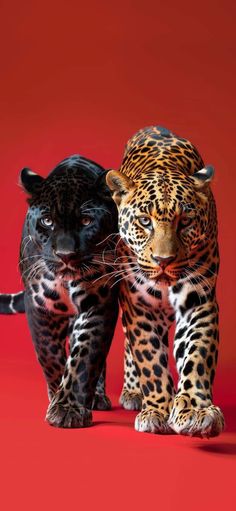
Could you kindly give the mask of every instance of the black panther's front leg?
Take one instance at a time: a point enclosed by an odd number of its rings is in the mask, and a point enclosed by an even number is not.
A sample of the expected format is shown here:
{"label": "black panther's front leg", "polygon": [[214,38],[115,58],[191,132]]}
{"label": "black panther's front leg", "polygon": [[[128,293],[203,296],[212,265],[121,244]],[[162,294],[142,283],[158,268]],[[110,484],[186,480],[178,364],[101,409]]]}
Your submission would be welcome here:
{"label": "black panther's front leg", "polygon": [[31,298],[26,295],[25,298],[25,308],[30,329],[36,353],[44,373],[47,384],[49,399],[52,399],[61,381],[62,376],[64,372],[66,361],[66,355],[65,344],[68,328],[68,317],[60,315],[47,313],[35,308],[32,304]]}
{"label": "black panther's front leg", "polygon": [[93,404],[97,383],[105,362],[110,346],[113,335],[118,313],[118,305],[111,302],[101,305],[90,307],[77,316],[75,320],[72,334],[70,340],[70,352],[62,381],[56,393],[49,406],[46,418],[51,425],[58,427],[85,427],[90,425],[92,421],[91,409]]}
{"label": "black panther's front leg", "polygon": [[110,410],[112,405],[111,406],[111,402],[109,398],[106,394],[106,363],[105,363],[97,383],[96,390],[93,402],[92,408],[95,410]]}
{"label": "black panther's front leg", "polygon": [[[94,397],[92,407],[93,410],[110,410],[112,406],[111,402],[109,398],[106,394],[106,361],[98,380]],[[74,317],[70,319],[69,331],[69,335],[73,332],[73,328],[75,319]]]}

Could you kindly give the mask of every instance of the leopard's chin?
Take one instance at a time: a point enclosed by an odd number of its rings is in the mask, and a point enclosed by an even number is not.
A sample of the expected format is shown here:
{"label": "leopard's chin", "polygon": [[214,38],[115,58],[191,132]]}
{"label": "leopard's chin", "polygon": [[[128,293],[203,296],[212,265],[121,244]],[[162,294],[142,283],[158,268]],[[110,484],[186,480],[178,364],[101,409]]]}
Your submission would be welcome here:
{"label": "leopard's chin", "polygon": [[146,270],[142,269],[142,271],[146,278],[156,283],[157,284],[164,286],[171,286],[175,285],[178,279],[177,277],[170,274],[162,270],[158,271],[153,271],[145,269]]}
{"label": "leopard's chin", "polygon": [[160,284],[165,285],[169,285],[167,286],[173,285],[173,284],[175,281],[170,276],[166,274],[162,274],[161,276],[157,278],[157,282]]}
{"label": "leopard's chin", "polygon": [[156,284],[158,284],[164,286],[173,286],[176,282],[176,278],[174,278],[170,276],[167,274],[164,273],[158,276],[155,276],[155,275],[148,277],[151,279],[149,280],[154,280]]}

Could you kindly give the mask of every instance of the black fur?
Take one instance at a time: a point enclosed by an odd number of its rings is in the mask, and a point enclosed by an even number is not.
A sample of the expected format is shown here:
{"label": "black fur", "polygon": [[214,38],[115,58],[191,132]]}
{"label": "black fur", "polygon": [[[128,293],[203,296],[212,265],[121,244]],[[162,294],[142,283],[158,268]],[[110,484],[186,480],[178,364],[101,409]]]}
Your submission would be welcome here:
{"label": "black fur", "polygon": [[[117,232],[117,211],[104,180],[105,174],[104,169],[95,163],[83,157],[76,155],[61,162],[45,179],[25,168],[21,173],[21,184],[29,196],[29,206],[24,225],[20,253],[20,268],[25,288],[24,305],[22,295],[1,295],[2,312],[19,312],[25,309],[36,352],[47,382],[50,402],[46,418],[51,425],[62,427],[83,427],[91,424],[91,409],[93,405],[100,409],[110,408],[110,403],[105,394],[105,383],[104,378],[105,362],[112,338],[117,318],[118,308],[117,286],[106,285],[112,270],[113,253],[115,246],[114,238]],[[69,334],[70,353],[67,357],[65,342]]]}

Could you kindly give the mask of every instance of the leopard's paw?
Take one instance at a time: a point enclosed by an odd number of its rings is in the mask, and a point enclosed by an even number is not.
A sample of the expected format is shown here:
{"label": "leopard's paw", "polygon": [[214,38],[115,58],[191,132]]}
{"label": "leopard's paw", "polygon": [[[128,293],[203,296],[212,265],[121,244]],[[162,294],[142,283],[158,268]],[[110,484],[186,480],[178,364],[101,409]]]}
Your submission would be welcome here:
{"label": "leopard's paw", "polygon": [[168,424],[168,416],[166,416],[162,413],[151,407],[141,411],[136,417],[135,422],[135,427],[136,431],[143,432],[153,433],[158,434],[173,434],[173,432]]}
{"label": "leopard's paw", "polygon": [[123,406],[124,409],[129,410],[141,410],[142,404],[142,397],[140,392],[130,391],[124,388],[119,399],[119,403]]}
{"label": "leopard's paw", "polygon": [[194,408],[190,407],[179,409],[178,406],[174,405],[168,421],[169,426],[177,433],[196,437],[207,438],[218,436],[224,430],[224,418],[220,408],[213,405],[211,405],[205,408]]}
{"label": "leopard's paw", "polygon": [[100,410],[104,411],[107,410],[111,410],[112,406],[112,404],[109,398],[109,397],[104,394],[98,393],[96,393],[93,401],[92,408],[95,410]]}
{"label": "leopard's paw", "polygon": [[77,405],[73,405],[65,403],[53,403],[53,400],[49,405],[46,416],[46,421],[52,426],[60,428],[82,428],[91,426],[92,422],[92,415],[91,411],[81,406]]}

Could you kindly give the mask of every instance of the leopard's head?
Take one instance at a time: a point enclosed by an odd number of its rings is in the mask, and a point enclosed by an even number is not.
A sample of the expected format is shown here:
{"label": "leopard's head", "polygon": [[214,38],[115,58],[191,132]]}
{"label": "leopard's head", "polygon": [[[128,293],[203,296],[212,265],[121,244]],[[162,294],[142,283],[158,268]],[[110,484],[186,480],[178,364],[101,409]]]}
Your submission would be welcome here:
{"label": "leopard's head", "polygon": [[21,270],[25,279],[35,276],[43,267],[53,274],[70,278],[74,276],[80,271],[85,273],[87,269],[103,264],[104,257],[113,233],[117,231],[117,211],[105,181],[105,172],[103,168],[88,159],[75,155],[63,161],[45,178],[26,168],[21,171],[21,185],[29,196],[29,206],[24,227],[21,249]]}
{"label": "leopard's head", "polygon": [[119,230],[122,238],[136,256],[138,265],[148,277],[161,280],[169,279],[173,281],[178,279],[181,272],[196,256],[197,252],[203,243],[208,243],[207,237],[211,235],[208,228],[212,229],[211,214],[214,204],[209,186],[215,170],[210,166],[205,167],[191,175],[173,167],[164,171],[156,165],[155,169],[149,170],[133,180],[122,172],[112,170],[108,172],[106,179],[119,211]]}

